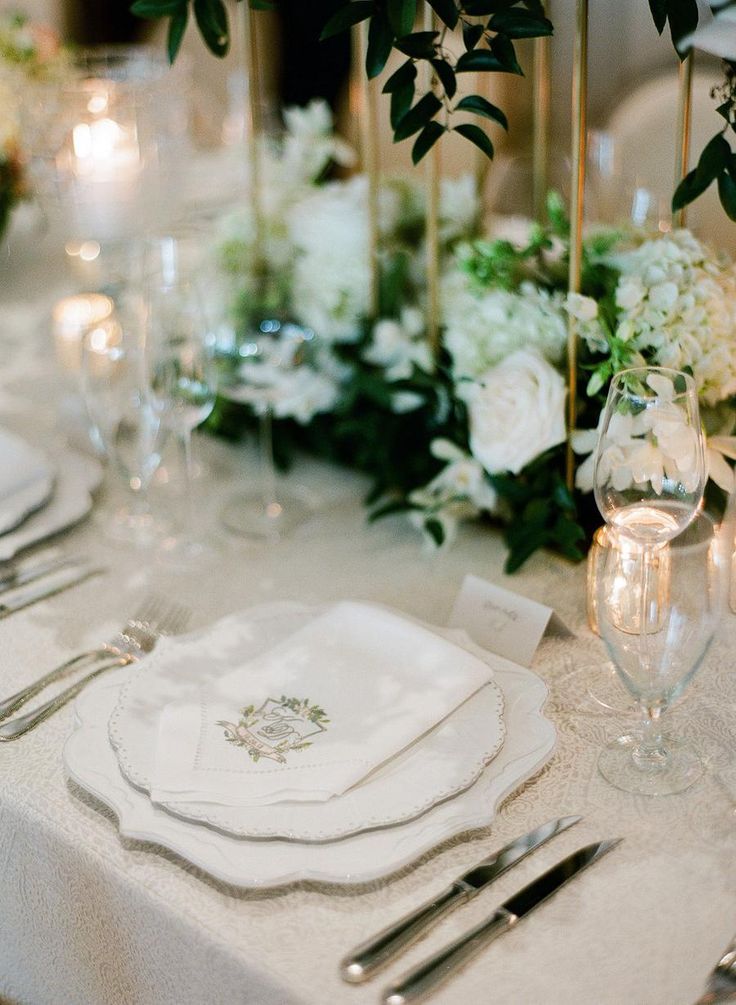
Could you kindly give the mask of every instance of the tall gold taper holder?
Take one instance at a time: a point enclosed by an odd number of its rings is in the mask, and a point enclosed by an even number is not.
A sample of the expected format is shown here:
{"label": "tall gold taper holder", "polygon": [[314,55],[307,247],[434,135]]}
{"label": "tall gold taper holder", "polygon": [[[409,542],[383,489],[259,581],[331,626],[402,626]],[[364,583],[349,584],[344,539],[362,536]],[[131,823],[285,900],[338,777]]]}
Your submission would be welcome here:
{"label": "tall gold taper holder", "polygon": [[[440,155],[439,144],[435,143],[426,157],[425,179],[426,183],[426,271],[427,285],[426,318],[429,343],[435,356],[439,351],[440,344],[439,301],[439,275],[440,269],[439,230],[440,178]],[[435,31],[433,10],[425,3],[424,22],[423,26],[425,31]],[[427,89],[434,89],[435,85],[433,73],[428,63],[427,82]]]}
{"label": "tall gold taper holder", "polygon": [[250,126],[248,137],[248,156],[250,171],[250,194],[254,224],[254,271],[259,295],[263,293],[266,279],[263,252],[265,233],[262,188],[262,172],[260,150],[262,126],[262,109],[261,84],[259,70],[259,56],[256,32],[257,28],[255,11],[244,3],[237,6],[241,23],[241,31],[244,39],[245,69],[248,88],[248,99]]}
{"label": "tall gold taper holder", "polygon": [[[678,112],[674,178],[676,186],[688,172],[689,166],[692,108],[692,83],[694,56],[692,50],[685,59],[680,62],[678,82]],[[675,225],[679,227],[686,227],[686,211],[684,207],[676,212]]]}
{"label": "tall gold taper holder", "polygon": [[[551,104],[551,90],[550,37],[544,36],[534,40],[533,101],[533,134],[532,138],[533,196],[532,205],[534,219],[540,223],[544,220],[546,213],[546,202],[549,185],[549,123]],[[549,2],[546,9],[549,18]]]}
{"label": "tall gold taper holder", "polygon": [[[571,293],[580,292],[582,269],[582,253],[587,140],[586,133],[588,38],[588,0],[577,0],[572,90],[572,158],[571,231],[568,287]],[[568,433],[566,463],[566,485],[571,492],[574,487],[575,465],[571,441],[571,435],[576,426],[577,412],[576,406],[578,322],[570,313],[568,332],[568,400],[567,419]]]}
{"label": "tall gold taper holder", "polygon": [[357,121],[361,123],[360,145],[363,169],[367,176],[368,194],[368,248],[370,281],[369,294],[370,315],[373,320],[379,316],[380,271],[379,252],[380,241],[379,228],[379,204],[380,184],[378,138],[379,131],[377,106],[376,81],[368,79],[364,69],[368,43],[368,31],[367,22],[356,26],[353,32],[354,49],[359,55],[359,60],[352,59],[354,77],[351,95],[356,106],[353,110]]}

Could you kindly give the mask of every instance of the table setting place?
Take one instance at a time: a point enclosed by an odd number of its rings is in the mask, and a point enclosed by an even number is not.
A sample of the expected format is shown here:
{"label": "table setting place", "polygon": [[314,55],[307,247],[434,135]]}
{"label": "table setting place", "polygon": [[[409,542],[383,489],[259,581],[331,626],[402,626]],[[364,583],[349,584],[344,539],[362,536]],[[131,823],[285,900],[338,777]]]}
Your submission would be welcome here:
{"label": "table setting place", "polygon": [[[350,892],[388,883],[444,849],[490,829],[486,847],[430,893],[418,888],[408,911],[386,910],[384,925],[365,926],[361,937],[342,945],[329,964],[347,1002],[358,988],[389,1005],[453,996],[454,982],[507,944],[502,937],[568,885],[590,898],[597,877],[621,882],[620,850],[632,838],[631,825],[619,829],[610,812],[597,827],[584,789],[561,800],[561,812],[524,815],[524,825],[494,840],[499,813],[544,784],[545,769],[559,752],[559,708],[576,723],[623,722],[627,731],[606,745],[592,733],[602,784],[647,799],[696,789],[716,769],[672,732],[663,741],[658,718],[686,689],[714,639],[729,595],[736,504],[718,522],[701,511],[703,454],[697,440],[676,484],[623,486],[612,460],[610,426],[619,422],[619,401],[635,397],[643,414],[642,435],[664,437],[662,422],[688,423],[686,406],[671,417],[671,374],[644,370],[613,384],[597,450],[596,497],[610,534],[599,536],[589,558],[585,588],[588,621],[607,649],[588,670],[576,637],[553,609],[475,574],[465,574],[445,628],[381,602],[341,599],[309,604],[293,599],[264,600],[189,629],[198,604],[193,589],[153,589],[165,560],[150,533],[159,516],[149,501],[133,511],[118,508],[115,491],[85,528],[102,476],[102,465],[90,454],[65,446],[52,458],[12,431],[0,429],[3,484],[0,499],[0,618],[41,615],[59,594],[95,576],[96,589],[108,591],[121,571],[143,565],[139,600],[114,632],[0,698],[0,748],[42,741],[48,720],[67,716],[60,750],[71,814],[81,798],[111,810],[120,842],[185,863],[224,888],[268,896],[306,884]],[[736,957],[731,947],[717,961],[699,1002],[727,1000],[734,992]],[[253,560],[270,569],[275,556],[299,553],[297,535],[259,542]],[[122,470],[140,471],[151,449],[139,401],[132,426],[141,448]],[[176,575],[211,576],[213,549],[206,548],[203,564],[173,562]],[[60,532],[77,533],[92,544],[90,560],[59,544]],[[652,516],[620,537],[616,528],[634,505]],[[462,924],[464,906],[486,902],[485,915]],[[88,416],[89,450],[102,420]],[[538,656],[555,651],[558,667],[552,672]],[[215,559],[233,575],[240,559]],[[644,729],[631,726],[637,703]],[[561,605],[568,617],[580,604]]]}
{"label": "table setting place", "polygon": [[[575,0],[575,22],[538,0],[331,0],[327,5],[205,0],[130,0],[115,28],[107,5],[58,0],[45,26],[23,11],[0,10],[0,951],[2,1005],[379,1005],[701,1005],[736,1000],[736,263],[728,257],[736,211],[736,2],[673,0],[640,4],[659,49],[638,104],[627,97],[633,54],[644,63],[649,49],[628,0],[588,66],[588,0]],[[689,140],[704,107],[719,130],[694,161]],[[561,122],[555,74],[570,73],[572,121]],[[337,77],[331,103],[315,85],[319,66]],[[107,30],[125,45],[85,44]],[[588,72],[598,121],[587,124]],[[651,148],[656,178],[638,170]],[[714,204],[732,230],[710,226]],[[616,100],[616,113],[603,120],[603,97]],[[552,140],[571,134],[569,158]],[[528,60],[530,87],[514,89]]]}

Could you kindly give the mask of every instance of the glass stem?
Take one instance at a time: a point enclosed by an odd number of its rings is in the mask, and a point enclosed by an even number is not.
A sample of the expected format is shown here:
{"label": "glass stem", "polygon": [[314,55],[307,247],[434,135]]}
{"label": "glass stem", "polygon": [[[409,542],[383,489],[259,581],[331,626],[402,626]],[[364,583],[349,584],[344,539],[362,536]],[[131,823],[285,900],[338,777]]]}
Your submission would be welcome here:
{"label": "glass stem", "polygon": [[184,531],[186,535],[192,535],[194,524],[194,501],[192,492],[193,476],[192,443],[191,429],[187,428],[179,434],[179,440],[184,471],[184,498],[183,515],[185,523]]}
{"label": "glass stem", "polygon": [[642,728],[640,740],[633,752],[633,758],[636,764],[640,769],[650,771],[660,770],[665,767],[667,760],[667,754],[663,744],[660,725],[660,721],[663,710],[661,705],[652,706],[646,705],[642,707]]}
{"label": "glass stem", "polygon": [[652,571],[654,552],[651,545],[645,544],[642,549],[640,568],[640,599],[639,622],[639,657],[642,669],[649,678],[650,689],[653,685],[652,676],[652,665],[649,642],[648,631]]}
{"label": "glass stem", "polygon": [[268,405],[260,418],[259,427],[259,435],[262,501],[265,514],[270,515],[277,503],[276,478],[273,450],[272,429],[272,420],[273,416],[272,407]]}

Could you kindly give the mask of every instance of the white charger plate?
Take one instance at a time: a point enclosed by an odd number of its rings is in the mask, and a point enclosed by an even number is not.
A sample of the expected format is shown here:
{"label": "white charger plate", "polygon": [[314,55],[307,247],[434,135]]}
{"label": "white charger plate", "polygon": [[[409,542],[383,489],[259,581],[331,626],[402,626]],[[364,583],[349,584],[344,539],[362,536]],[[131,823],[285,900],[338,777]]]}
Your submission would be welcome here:
{"label": "white charger plate", "polygon": [[41,451],[27,443],[19,435],[0,428],[0,467],[3,477],[3,483],[0,487],[0,535],[4,535],[16,528],[33,512],[45,504],[51,495],[54,484],[54,470]]}
{"label": "white charger plate", "polygon": [[[502,746],[504,736],[503,701],[499,688],[492,681],[474,694],[443,721],[349,791],[324,802],[289,802],[257,807],[226,807],[210,803],[165,801],[159,804],[176,815],[210,825],[238,837],[316,841],[333,840],[364,830],[402,822],[423,813],[431,806],[469,787]],[[163,640],[124,687],[109,725],[109,737],[124,775],[138,788],[151,791],[159,721],[163,707],[170,702],[196,701],[204,678],[211,680],[227,674],[294,633],[329,608],[279,601],[258,605],[225,618],[217,624],[183,638]],[[496,658],[474,645],[463,631],[422,626],[492,665]]]}
{"label": "white charger plate", "polygon": [[50,499],[42,508],[38,509],[13,530],[0,536],[0,561],[10,560],[23,550],[75,524],[88,514],[92,506],[92,493],[100,484],[102,477],[102,467],[96,459],[72,450],[65,450],[59,455],[56,481]]}
{"label": "white charger plate", "polygon": [[495,678],[504,696],[506,735],[502,749],[473,785],[456,796],[438,804],[419,817],[399,825],[359,833],[337,841],[310,843],[272,839],[244,839],[230,836],[205,825],[183,820],[154,805],[145,793],[131,786],[122,774],[108,738],[108,722],[131,671],[124,669],[95,680],[82,694],[76,703],[76,729],[65,745],[63,756],[67,777],[116,812],[122,837],[161,845],[217,879],[242,888],[268,887],[304,880],[344,883],[367,882],[387,875],[407,865],[439,843],[465,831],[489,825],[499,803],[547,762],[555,746],[555,728],[541,712],[548,693],[545,683],[531,671],[501,660]]}

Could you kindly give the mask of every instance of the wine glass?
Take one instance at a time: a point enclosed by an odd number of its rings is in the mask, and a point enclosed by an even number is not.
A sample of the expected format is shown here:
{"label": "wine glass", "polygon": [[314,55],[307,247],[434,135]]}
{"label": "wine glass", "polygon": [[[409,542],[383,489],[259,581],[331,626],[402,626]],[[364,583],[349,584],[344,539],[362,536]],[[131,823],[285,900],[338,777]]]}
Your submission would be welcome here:
{"label": "wine glass", "polygon": [[[696,598],[690,606],[679,600],[675,589],[679,584],[688,548],[672,543],[693,522],[701,509],[706,478],[705,452],[695,383],[690,375],[656,366],[621,371],[612,381],[604,411],[596,454],[594,481],[596,501],[614,536],[614,547],[609,548],[599,580],[596,606],[599,628],[620,677],[639,704],[645,720],[641,736],[620,738],[602,752],[598,767],[607,779],[623,789],[651,794],[679,791],[693,783],[701,768],[694,755],[675,756],[664,747],[657,722],[671,701],[682,691],[702,659],[711,637],[711,608],[693,606],[705,603],[709,595]],[[690,559],[692,583],[706,587],[696,561]],[[697,555],[704,569],[709,569],[701,548]],[[694,639],[708,638],[706,644],[695,644]]]}
{"label": "wine glass", "polygon": [[260,478],[258,491],[241,493],[229,501],[222,514],[223,525],[230,531],[240,536],[274,542],[286,536],[308,519],[313,511],[309,498],[297,489],[288,489],[279,484],[274,463],[272,434],[274,411],[280,395],[295,395],[299,393],[300,368],[308,344],[314,336],[312,331],[295,323],[277,318],[265,318],[256,327],[250,327],[245,337],[240,339],[237,351],[237,362],[221,394],[228,399],[251,407],[258,417]]}
{"label": "wine glass", "polygon": [[139,298],[129,298],[117,305],[115,324],[92,327],[84,336],[82,356],[81,381],[86,410],[94,432],[93,437],[120,472],[130,493],[130,502],[119,508],[105,524],[105,535],[117,542],[144,547],[151,545],[159,536],[162,527],[151,512],[148,501],[148,490],[161,459],[161,432],[160,419],[151,397],[146,361],[143,306]]}
{"label": "wine glass", "polygon": [[162,557],[176,564],[190,564],[212,555],[211,547],[195,537],[195,507],[193,493],[192,433],[213,411],[216,393],[215,338],[207,324],[197,285],[184,268],[176,251],[176,238],[165,238],[159,243],[157,260],[163,267],[154,269],[145,282],[147,305],[147,355],[153,405],[163,427],[176,437],[182,461],[184,514],[183,525],[176,534],[167,535],[161,545]]}

